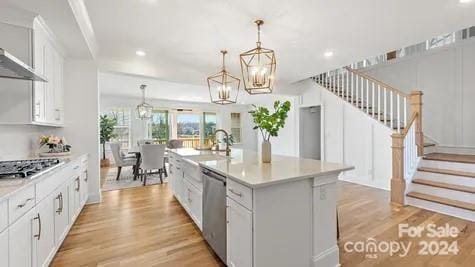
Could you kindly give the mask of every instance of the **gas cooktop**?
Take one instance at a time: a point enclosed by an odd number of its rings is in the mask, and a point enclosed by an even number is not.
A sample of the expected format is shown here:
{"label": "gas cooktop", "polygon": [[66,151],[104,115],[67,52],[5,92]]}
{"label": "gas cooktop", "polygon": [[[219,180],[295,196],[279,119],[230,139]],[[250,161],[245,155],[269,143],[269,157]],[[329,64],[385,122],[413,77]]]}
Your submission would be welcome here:
{"label": "gas cooktop", "polygon": [[64,163],[58,159],[54,158],[49,158],[47,159],[37,159],[27,160],[5,161],[0,161],[0,179],[5,178],[34,178]]}

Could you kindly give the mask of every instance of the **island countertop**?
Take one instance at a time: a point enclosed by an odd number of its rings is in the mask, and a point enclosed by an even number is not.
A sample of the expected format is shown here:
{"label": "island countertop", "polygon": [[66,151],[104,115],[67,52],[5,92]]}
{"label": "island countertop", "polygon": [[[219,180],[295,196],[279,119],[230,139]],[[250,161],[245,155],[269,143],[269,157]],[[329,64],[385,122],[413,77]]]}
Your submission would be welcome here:
{"label": "island countertop", "polygon": [[[262,163],[260,156],[256,151],[239,149],[232,149],[230,157],[225,157],[225,152],[207,151],[203,151],[191,149],[175,149],[170,151],[177,154],[190,161],[195,162],[204,167],[220,173],[228,178],[252,188],[256,188],[281,183],[290,182],[296,180],[321,177],[326,175],[338,173],[345,171],[352,170],[353,167],[341,164],[326,162],[317,160],[294,157],[290,156],[272,155],[272,163]],[[216,159],[210,160],[209,155],[218,155]]]}

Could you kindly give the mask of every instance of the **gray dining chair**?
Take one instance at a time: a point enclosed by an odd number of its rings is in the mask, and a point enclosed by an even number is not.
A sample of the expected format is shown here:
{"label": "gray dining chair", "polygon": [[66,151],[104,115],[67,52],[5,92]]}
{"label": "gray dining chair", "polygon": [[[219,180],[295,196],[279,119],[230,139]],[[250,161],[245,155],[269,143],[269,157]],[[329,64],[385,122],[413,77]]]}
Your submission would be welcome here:
{"label": "gray dining chair", "polygon": [[116,180],[119,180],[122,168],[123,167],[132,167],[134,171],[135,174],[136,170],[136,165],[137,161],[136,157],[132,156],[124,156],[126,155],[121,152],[121,144],[119,143],[110,143],[110,146],[111,150],[114,160],[115,164],[117,167],[117,175]]}
{"label": "gray dining chair", "polygon": [[143,172],[143,185],[146,186],[147,172],[153,173],[154,170],[157,170],[160,178],[161,183],[163,184],[163,180],[162,175],[166,172],[165,167],[165,163],[164,158],[166,145],[162,144],[147,144],[140,146],[142,162],[140,166]]}
{"label": "gray dining chair", "polygon": [[168,141],[167,147],[170,149],[182,148],[183,146],[183,140],[176,139],[172,139]]}

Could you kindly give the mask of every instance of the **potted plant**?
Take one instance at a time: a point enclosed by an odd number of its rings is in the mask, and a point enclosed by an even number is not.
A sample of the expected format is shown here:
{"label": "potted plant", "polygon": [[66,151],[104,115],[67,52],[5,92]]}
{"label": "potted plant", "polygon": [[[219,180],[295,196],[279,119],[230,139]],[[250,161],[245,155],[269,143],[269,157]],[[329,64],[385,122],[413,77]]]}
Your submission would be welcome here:
{"label": "potted plant", "polygon": [[234,144],[234,138],[232,134],[229,134],[229,136],[227,139],[226,136],[224,136],[220,139],[218,141],[219,150],[223,151],[226,149],[226,145],[228,142],[229,146],[233,146]]}
{"label": "potted plant", "polygon": [[106,167],[110,166],[110,161],[106,157],[105,150],[105,146],[106,142],[108,142],[113,138],[117,136],[113,131],[117,123],[117,119],[112,117],[110,117],[107,115],[101,115],[100,118],[100,142],[102,146],[102,158],[100,164],[101,167]]}
{"label": "potted plant", "polygon": [[260,106],[259,108],[253,104],[254,110],[249,111],[253,119],[255,125],[253,130],[259,129],[261,133],[263,139],[262,146],[262,163],[271,163],[271,149],[270,136],[278,136],[278,131],[284,127],[286,118],[291,106],[290,101],[286,101],[281,103],[280,101],[275,101],[273,106],[275,111],[271,114],[268,108]]}

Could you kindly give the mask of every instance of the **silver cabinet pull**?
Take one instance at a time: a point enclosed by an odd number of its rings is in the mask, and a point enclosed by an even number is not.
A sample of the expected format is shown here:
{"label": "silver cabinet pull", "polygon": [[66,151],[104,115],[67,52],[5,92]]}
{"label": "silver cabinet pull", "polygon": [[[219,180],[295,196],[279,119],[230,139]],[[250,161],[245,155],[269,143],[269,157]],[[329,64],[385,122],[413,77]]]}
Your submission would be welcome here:
{"label": "silver cabinet pull", "polygon": [[40,102],[36,102],[35,105],[35,117],[39,118],[40,116],[40,104],[41,106]]}
{"label": "silver cabinet pull", "polygon": [[242,197],[242,193],[234,191],[232,188],[229,188],[229,191],[234,194],[240,197]]}
{"label": "silver cabinet pull", "polygon": [[85,176],[84,181],[87,182],[88,180],[88,172],[86,169],[85,174]]}
{"label": "silver cabinet pull", "polygon": [[26,205],[29,201],[33,200],[33,198],[29,198],[25,200],[26,201],[21,204],[19,204],[18,203],[17,208],[23,208],[25,205],[26,207]]}
{"label": "silver cabinet pull", "polygon": [[78,177],[76,178],[77,184],[77,188],[75,190],[79,192],[80,190],[80,178]]}
{"label": "silver cabinet pull", "polygon": [[41,222],[41,218],[39,213],[37,213],[37,217],[34,218],[34,220],[38,220],[38,234],[37,234],[33,236],[37,238],[37,240],[40,240],[41,236],[41,226],[42,228]]}
{"label": "silver cabinet pull", "polygon": [[61,116],[60,109],[55,109],[56,113],[57,116],[56,116],[55,120],[59,121],[61,118]]}
{"label": "silver cabinet pull", "polygon": [[61,214],[62,205],[61,204],[61,193],[57,195],[56,200],[57,198],[59,205],[57,206],[59,206],[57,210],[56,211],[57,214]]}

